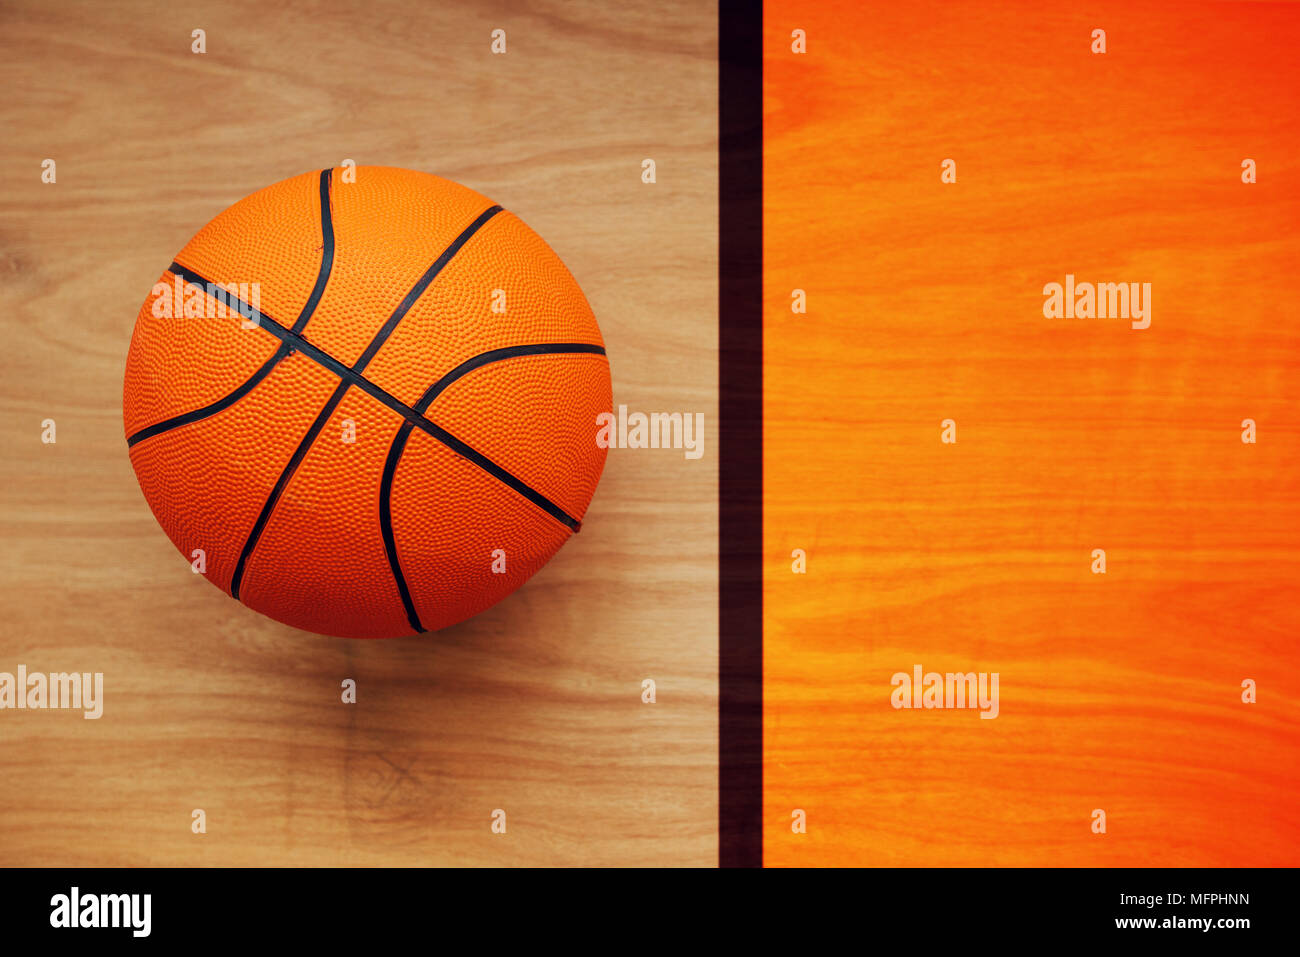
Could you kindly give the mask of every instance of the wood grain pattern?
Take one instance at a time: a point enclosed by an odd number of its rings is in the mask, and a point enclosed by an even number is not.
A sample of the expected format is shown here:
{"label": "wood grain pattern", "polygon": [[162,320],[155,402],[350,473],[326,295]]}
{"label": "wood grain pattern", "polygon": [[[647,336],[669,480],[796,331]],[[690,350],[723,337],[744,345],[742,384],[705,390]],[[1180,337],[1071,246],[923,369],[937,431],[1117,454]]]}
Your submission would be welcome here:
{"label": "wood grain pattern", "polygon": [[[252,613],[191,574],[149,514],[127,459],[121,424],[121,377],[132,320],[151,283],[189,237],[225,206],[268,183],[345,160],[433,171],[477,189],[519,214],[559,252],[589,297],[609,347],[616,401],[637,410],[702,411],[711,425],[716,413],[716,24],[711,4],[493,3],[24,3],[0,9],[4,184],[0,200],[0,281],[6,372],[0,388],[1,669],[104,671],[106,708],[98,722],[67,712],[0,712],[0,864],[135,865],[711,864],[716,858],[716,467],[709,434],[699,462],[672,450],[613,450],[582,533],[519,593],[468,623],[422,640],[361,643],[298,633]],[[508,54],[489,54],[490,31],[507,29]],[[340,704],[340,681],[357,679],[358,704]],[[641,704],[641,680],[658,680],[658,705]],[[191,809],[207,811],[208,834],[190,834]],[[58,184],[40,183],[40,162],[57,159]],[[207,30],[207,54],[190,53],[191,29]],[[40,422],[56,419],[58,444],[40,443]],[[658,183],[641,183],[643,158],[657,159]],[[489,832],[493,809],[507,810],[507,834]]]}
{"label": "wood grain pattern", "polygon": [[[1300,138],[1290,121],[1300,90],[1294,56],[1300,17],[1296,4],[1150,3],[814,3],[774,0],[766,6],[766,750],[765,857],[768,864],[997,865],[1294,865],[1300,862],[1300,687],[1296,654],[1300,527],[1296,222],[1300,221]],[[889,678],[920,663],[927,670],[1000,672],[1001,716],[982,721],[971,711],[894,711]],[[1091,281],[1152,282],[1152,327],[1136,332],[1124,320],[1044,319],[1042,286],[1069,273]],[[792,549],[807,549],[807,575],[791,574]],[[1259,423],[1258,445],[1241,443],[1242,419]],[[1239,181],[1245,157],[1259,162],[1258,184]],[[1259,682],[1258,704],[1241,703],[1242,679]],[[1108,53],[1090,53],[1092,29],[1108,31]],[[956,420],[958,444],[940,444],[940,422]],[[794,288],[808,291],[808,315],[791,314]],[[1107,575],[1091,574],[1092,549],[1107,550]],[[790,52],[793,29],[807,30],[807,54]],[[791,833],[794,808],[808,812],[808,833]],[[940,183],[940,163],[956,160],[957,183]],[[1106,835],[1089,830],[1095,808],[1109,815]]]}

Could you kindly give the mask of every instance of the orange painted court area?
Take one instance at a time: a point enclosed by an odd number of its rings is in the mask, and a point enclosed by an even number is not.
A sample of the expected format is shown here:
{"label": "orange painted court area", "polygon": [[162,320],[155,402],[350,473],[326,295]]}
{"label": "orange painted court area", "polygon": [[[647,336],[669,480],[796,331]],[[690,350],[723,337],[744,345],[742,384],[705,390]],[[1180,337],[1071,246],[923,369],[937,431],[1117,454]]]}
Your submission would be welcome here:
{"label": "orange painted court area", "polygon": [[[1285,3],[821,3],[769,0],[765,14],[765,862],[770,865],[1300,865],[1300,679],[1294,667],[1300,622],[1294,585],[1300,573],[1300,343],[1295,289],[1300,270],[1300,132],[1296,125],[1300,5]],[[924,671],[999,673],[999,716],[989,721],[972,709],[893,709],[891,675]],[[1080,282],[1151,283],[1149,329],[1120,318],[1045,318],[1043,287],[1070,275]],[[794,29],[806,30],[807,53],[790,51]],[[794,289],[806,291],[807,314],[791,312]],[[1242,160],[1255,160],[1257,183],[1242,183]],[[806,552],[806,573],[792,573],[793,550]],[[1094,29],[1105,30],[1106,53],[1092,53]],[[941,443],[941,422],[951,419],[957,442]],[[957,182],[941,183],[941,164],[952,159]],[[792,832],[793,811],[806,813],[807,833]],[[1242,702],[1244,680],[1256,682],[1257,702]],[[1256,443],[1242,442],[1244,419],[1255,421]],[[1105,550],[1106,574],[1094,574],[1094,549]],[[1106,833],[1093,833],[1094,811],[1105,811]]]}

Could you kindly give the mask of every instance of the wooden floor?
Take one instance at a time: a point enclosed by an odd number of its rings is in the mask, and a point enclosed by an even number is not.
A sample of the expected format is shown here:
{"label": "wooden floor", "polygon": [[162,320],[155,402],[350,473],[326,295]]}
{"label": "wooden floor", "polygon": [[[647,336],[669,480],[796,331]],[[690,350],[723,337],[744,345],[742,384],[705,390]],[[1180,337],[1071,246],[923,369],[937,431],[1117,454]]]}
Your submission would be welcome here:
{"label": "wooden floor", "polygon": [[[1300,674],[1296,671],[1300,566],[1300,353],[1295,288],[1300,255],[1300,136],[1290,116],[1300,95],[1300,6],[1287,3],[917,1],[898,5],[772,0],[765,4],[765,468],[765,859],[768,864],[1082,866],[1295,866],[1300,860]],[[1000,716],[985,721],[969,710],[894,710],[891,677],[920,665],[928,672],[999,672]],[[1151,282],[1151,326],[1137,331],[1124,319],[1045,319],[1043,287],[1070,273],[1087,282]],[[807,291],[807,313],[791,313],[791,289]],[[1258,183],[1241,182],[1244,158],[1258,162]],[[1107,31],[1107,53],[1091,53],[1093,29]],[[1242,443],[1242,420],[1257,422],[1257,443]],[[806,31],[807,54],[791,52],[793,30]],[[1106,575],[1093,574],[1094,548],[1107,551]],[[806,574],[792,574],[792,550],[805,550]],[[1257,703],[1241,701],[1245,679],[1258,683]],[[955,445],[941,442],[943,420],[955,420]],[[956,162],[956,182],[940,181],[945,159]],[[1108,816],[1105,834],[1092,831],[1096,809]],[[806,832],[792,830],[793,810],[806,813]]]}
{"label": "wooden floor", "polygon": [[[716,21],[712,4],[506,3],[176,3],[54,4],[25,0],[0,7],[0,158],[0,285],[4,372],[0,385],[0,670],[105,672],[104,717],[93,722],[71,712],[0,711],[0,864],[138,865],[713,864],[716,860],[716,122]],[[127,458],[121,423],[121,375],[134,316],[160,271],[196,230],[229,204],[274,181],[348,160],[432,171],[475,188],[520,215],[560,253],[591,301],[609,348],[616,400],[633,410],[705,413],[705,456],[692,461],[676,450],[613,450],[582,532],[520,592],[466,624],[422,639],[361,643],[300,633],[259,616],[192,575],[149,513]],[[490,54],[491,31],[506,29],[507,54]],[[357,704],[340,703],[340,682],[357,680]],[[57,184],[40,182],[43,159],[57,160]],[[57,444],[41,444],[41,422],[57,421]],[[191,811],[206,811],[207,834],[191,834]],[[657,704],[641,703],[644,678],[657,681]],[[194,28],[206,30],[206,54],[190,52]],[[657,161],[657,183],[641,182],[643,159]],[[506,810],[506,834],[491,833],[493,810]]]}

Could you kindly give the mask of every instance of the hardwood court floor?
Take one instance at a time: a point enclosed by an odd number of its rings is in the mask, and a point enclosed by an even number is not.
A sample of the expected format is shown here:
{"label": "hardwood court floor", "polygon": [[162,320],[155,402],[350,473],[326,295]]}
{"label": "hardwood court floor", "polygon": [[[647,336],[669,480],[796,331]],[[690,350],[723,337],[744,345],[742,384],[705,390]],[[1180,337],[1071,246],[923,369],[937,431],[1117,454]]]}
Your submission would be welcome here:
{"label": "hardwood court floor", "polygon": [[[713,864],[716,854],[716,442],[708,431],[702,460],[671,450],[612,450],[582,532],[520,592],[471,621],[428,638],[365,643],[303,634],[254,614],[193,575],[152,518],[129,465],[121,423],[122,367],[135,314],[159,273],[194,232],[223,208],[268,183],[347,160],[431,171],[475,188],[518,214],[558,251],[589,297],[609,347],[615,401],[643,411],[699,411],[716,423],[716,17],[712,4],[500,3],[18,3],[0,7],[4,187],[0,187],[0,313],[5,371],[0,383],[0,670],[104,671],[104,717],[92,722],[73,712],[0,712],[0,864],[133,865]],[[358,681],[356,706],[339,703],[343,678]],[[658,681],[658,704],[641,703],[642,679]],[[490,34],[505,28],[508,53],[491,55]],[[43,159],[57,160],[57,184],[40,183]],[[194,28],[206,30],[207,54],[189,52]],[[39,441],[44,418],[57,421],[57,444]],[[658,183],[641,183],[644,158],[657,160]],[[190,833],[193,809],[206,810],[207,834]],[[507,834],[489,831],[496,808],[507,811]]]}
{"label": "hardwood court floor", "polygon": [[[766,862],[770,864],[1183,866],[1300,864],[1300,678],[1296,670],[1300,520],[1296,224],[1300,219],[1300,138],[1290,117],[1299,96],[1297,4],[1133,2],[920,2],[890,5],[773,0],[765,5],[766,340]],[[894,711],[890,676],[919,664],[927,671],[1000,673],[1000,717],[983,721],[972,711]],[[1042,288],[1070,272],[1085,280],[1151,282],[1153,313],[1146,331],[1122,319],[1045,319]],[[808,313],[791,313],[793,288],[807,290]],[[792,549],[807,551],[807,574],[791,574]],[[1095,28],[1107,30],[1108,53],[1089,52]],[[790,53],[793,29],[806,30],[807,54]],[[1260,166],[1256,185],[1240,182],[1246,157]],[[1243,445],[1241,422],[1256,420],[1259,442]],[[940,443],[943,420],[956,420],[957,444]],[[1258,682],[1258,703],[1242,703],[1242,680]],[[1091,574],[1095,548],[1107,551],[1107,574]],[[807,812],[807,833],[791,831],[794,808]],[[956,161],[957,182],[941,183],[941,163]],[[1093,810],[1106,811],[1107,833],[1092,833]]]}

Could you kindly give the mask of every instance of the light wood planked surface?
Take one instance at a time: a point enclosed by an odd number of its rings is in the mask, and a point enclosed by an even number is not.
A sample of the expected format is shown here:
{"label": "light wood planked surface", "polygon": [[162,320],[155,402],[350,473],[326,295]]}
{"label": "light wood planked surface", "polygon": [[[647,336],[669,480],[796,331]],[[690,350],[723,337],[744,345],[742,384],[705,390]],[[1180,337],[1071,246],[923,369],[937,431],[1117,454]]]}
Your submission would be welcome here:
{"label": "light wood planked surface", "polygon": [[[712,4],[496,3],[24,3],[0,8],[4,185],[0,189],[0,283],[5,373],[0,386],[0,670],[104,671],[105,712],[97,722],[71,712],[0,711],[0,864],[131,865],[713,864],[716,856],[716,19]],[[249,611],[192,574],[153,519],[136,485],[121,431],[121,375],[133,319],[156,276],[195,231],[225,207],[265,184],[347,160],[431,171],[473,187],[517,213],[557,250],[587,293],[610,349],[615,401],[635,410],[705,413],[705,457],[693,462],[674,450],[612,450],[582,532],[520,592],[466,624],[422,639],[362,643],[295,632]],[[339,703],[342,679],[357,679],[357,705]],[[507,30],[507,54],[489,53],[492,29]],[[658,704],[641,704],[642,679],[658,681]],[[40,162],[57,160],[57,184],[40,183]],[[190,53],[193,28],[207,30],[207,54]],[[507,810],[507,834],[490,833],[493,809]],[[44,418],[57,420],[57,444],[40,443]],[[657,160],[658,183],[642,184],[641,161]],[[207,834],[190,833],[193,808],[206,810]]]}

